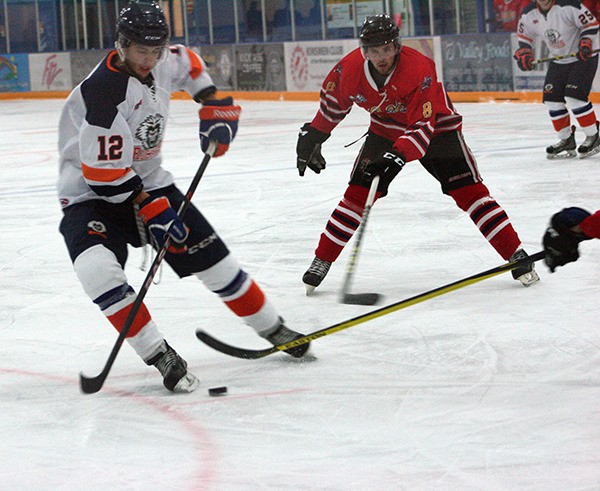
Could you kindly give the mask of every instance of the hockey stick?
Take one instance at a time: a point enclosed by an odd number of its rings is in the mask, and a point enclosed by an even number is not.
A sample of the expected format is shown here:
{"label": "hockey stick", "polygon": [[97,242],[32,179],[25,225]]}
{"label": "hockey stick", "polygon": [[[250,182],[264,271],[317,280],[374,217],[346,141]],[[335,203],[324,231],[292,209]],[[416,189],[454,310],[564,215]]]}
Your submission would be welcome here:
{"label": "hockey stick", "polygon": [[354,271],[357,265],[359,254],[360,254],[362,241],[371,209],[374,203],[376,193],[380,178],[379,176],[375,176],[372,181],[367,197],[356,239],[351,254],[347,267],[346,274],[340,296],[340,302],[345,304],[366,305],[373,305],[378,302],[380,295],[376,293],[365,293],[353,294],[349,293]]}
{"label": "hockey stick", "polygon": [[211,336],[203,330],[196,330],[197,338],[214,349],[228,355],[244,359],[257,359],[304,344],[317,339],[363,323],[442,295],[476,283],[495,276],[529,264],[544,258],[545,252],[541,251],[530,256],[468,277],[378,309],[306,335],[296,340],[269,348],[257,350],[240,348],[225,343]]}
{"label": "hockey stick", "polygon": [[[89,394],[98,392],[102,387],[139,310],[157,271],[164,257],[171,242],[170,236],[167,236],[164,244],[159,250],[140,289],[123,326],[102,371],[98,375],[91,377],[86,376],[80,371],[80,386],[83,393]],[[192,197],[204,172],[216,149],[216,142],[211,141],[203,159],[191,183],[178,212],[179,217],[183,218],[191,202]]]}
{"label": "hockey stick", "polygon": [[[552,57],[542,58],[533,61],[533,66],[543,63],[554,61],[556,61],[569,58],[576,57],[578,53],[572,53],[570,54],[563,55],[559,55]],[[596,49],[591,51],[593,52],[591,53],[596,53],[600,52],[600,49]]]}

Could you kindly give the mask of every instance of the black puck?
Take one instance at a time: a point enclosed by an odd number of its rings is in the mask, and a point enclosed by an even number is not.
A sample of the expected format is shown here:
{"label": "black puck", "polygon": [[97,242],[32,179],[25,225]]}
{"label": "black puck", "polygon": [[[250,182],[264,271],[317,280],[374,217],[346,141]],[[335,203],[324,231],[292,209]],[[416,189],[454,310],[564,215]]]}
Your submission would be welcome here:
{"label": "black puck", "polygon": [[225,386],[220,386],[222,387],[217,387],[209,388],[208,391],[209,395],[214,396],[219,396],[227,394],[227,387]]}

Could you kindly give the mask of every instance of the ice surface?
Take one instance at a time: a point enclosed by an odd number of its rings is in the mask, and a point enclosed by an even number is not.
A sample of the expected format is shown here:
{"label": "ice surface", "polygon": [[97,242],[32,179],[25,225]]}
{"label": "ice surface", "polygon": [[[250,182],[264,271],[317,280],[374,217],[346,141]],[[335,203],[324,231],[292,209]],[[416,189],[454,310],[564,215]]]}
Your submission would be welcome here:
{"label": "ice surface", "polygon": [[[186,358],[202,385],[194,394],[168,394],[154,368],[145,366],[125,344],[101,393],[83,396],[78,389],[78,372],[94,375],[101,370],[117,335],[80,288],[57,227],[61,214],[56,197],[58,100],[0,101],[0,209],[0,341],[2,356],[0,362],[0,489],[346,490],[350,489],[405,490],[591,490],[600,488],[600,357],[599,300],[600,244],[594,240],[581,244],[582,259],[551,274],[538,262],[541,283],[526,290],[507,273],[315,341],[316,363],[295,363],[282,353],[255,362],[229,358],[197,342],[194,332],[197,327],[238,346],[261,348],[267,344],[234,316],[196,279],[180,280],[165,266],[159,284],[152,286],[145,301],[170,343]],[[299,179],[295,167],[296,132],[317,110],[317,102],[245,102],[239,133],[227,156],[212,161],[193,199],[225,239],[235,256],[263,287],[292,328],[309,333],[375,308],[339,304],[338,297],[351,247],[347,247],[314,297],[306,297],[301,279],[327,219],[342,193],[360,143],[344,148],[364,133],[368,116],[356,107],[323,147],[328,169]],[[502,264],[502,260],[418,162],[408,164],[392,185],[390,195],[373,207],[352,289],[356,292],[380,292],[386,305]],[[491,193],[507,211],[528,252],[537,252],[550,215],[567,205],[599,209],[600,156],[582,160],[547,161],[544,148],[556,140],[542,104],[457,104],[465,119],[464,133]],[[165,164],[185,190],[201,160],[194,103],[175,100],[164,146]],[[144,279],[141,251],[132,249],[127,269],[131,284],[138,288]],[[211,398],[206,389],[226,385],[228,396]]]}

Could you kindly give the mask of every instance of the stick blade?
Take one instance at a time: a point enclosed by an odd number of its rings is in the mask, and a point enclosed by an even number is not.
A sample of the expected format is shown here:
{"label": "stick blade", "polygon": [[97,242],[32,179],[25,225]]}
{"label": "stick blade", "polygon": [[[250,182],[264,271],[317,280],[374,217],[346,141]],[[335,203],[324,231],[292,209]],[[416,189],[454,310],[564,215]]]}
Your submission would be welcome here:
{"label": "stick blade", "polygon": [[82,373],[80,373],[80,387],[82,392],[86,394],[91,394],[99,392],[103,385],[105,379],[101,376],[91,377],[87,377]]}
{"label": "stick blade", "polygon": [[377,293],[364,293],[352,294],[348,293],[342,296],[342,303],[346,304],[361,305],[374,305],[378,303],[381,297],[381,295]]}

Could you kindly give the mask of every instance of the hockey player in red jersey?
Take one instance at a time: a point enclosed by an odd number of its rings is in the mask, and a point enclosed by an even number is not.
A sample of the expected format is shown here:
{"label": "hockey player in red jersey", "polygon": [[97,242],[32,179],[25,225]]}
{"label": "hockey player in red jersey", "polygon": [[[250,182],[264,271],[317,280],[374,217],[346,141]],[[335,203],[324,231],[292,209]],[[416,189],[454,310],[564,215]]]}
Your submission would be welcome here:
{"label": "hockey player in red jersey", "polygon": [[[164,259],[180,277],[195,275],[212,291],[220,297],[227,307],[260,335],[275,345],[295,340],[300,334],[287,328],[274,307],[254,280],[239,265],[222,240],[197,208],[191,203],[182,222],[176,211],[184,200],[184,195],[174,184],[173,176],[162,168],[160,149],[168,115],[171,93],[185,89],[200,105],[200,138],[203,151],[207,150],[210,140],[218,143],[214,156],[219,156],[226,152],[236,133],[240,109],[230,98],[217,99],[216,90],[201,58],[182,45],[168,47],[169,31],[164,14],[158,5],[132,2],[122,10],[117,26],[116,47],[69,96],[62,110],[59,128],[60,163],[58,193],[63,212],[60,230],[65,240],[76,273],[86,293],[119,332],[123,327],[136,296],[127,280],[124,269],[128,254],[128,245],[139,247],[149,242],[156,248],[163,246],[168,235],[172,242]],[[143,302],[126,338],[141,359],[159,369],[167,390],[189,392],[198,387],[198,379],[187,370],[187,364],[165,340]],[[292,356],[301,357],[307,352],[308,344],[287,350]]]}
{"label": "hockey player in red jersey", "polygon": [[547,229],[543,238],[543,242],[545,253],[545,263],[553,273],[557,267],[576,261],[579,257],[579,243],[585,240],[589,240],[593,238],[600,239],[600,210],[593,214],[583,209],[576,207],[570,207],[562,210],[551,217],[550,225]]}
{"label": "hockey player in red jersey", "polygon": [[583,0],[581,3],[586,7],[597,20],[600,16],[600,0]]}
{"label": "hockey player in red jersey", "polygon": [[501,29],[506,32],[513,32],[516,30],[520,15],[523,9],[531,3],[531,0],[494,0],[493,5],[496,18],[495,17],[496,22]]}
{"label": "hockey player in red jersey", "polygon": [[[517,32],[519,47],[514,54],[518,67],[523,71],[533,70],[535,63],[533,45],[536,38],[541,38],[549,50],[550,57],[563,56],[575,53],[577,55],[550,62],[544,83],[543,101],[549,113],[550,119],[559,139],[557,143],[547,147],[546,154],[549,159],[572,157],[586,158],[600,152],[600,137],[597,118],[589,96],[598,64],[598,56],[596,52],[600,45],[598,34],[599,22],[587,7],[574,0],[537,0],[524,10],[519,21]],[[569,108],[586,137],[579,147],[576,146],[575,126],[571,124]]]}
{"label": "hockey player in red jersey", "polygon": [[[387,15],[368,16],[360,29],[360,47],[347,55],[334,67],[323,82],[320,98],[320,108],[313,120],[302,127],[297,141],[297,167],[301,177],[308,168],[319,174],[326,166],[321,152],[322,145],[355,104],[370,112],[371,120],[366,139],[355,162],[345,194],[331,215],[315,251],[315,258],[303,277],[308,295],[320,284],[343,249],[359,226],[371,180],[376,175],[381,176],[375,199],[383,197],[388,193],[388,187],[407,162],[418,160],[429,173],[439,181],[443,193],[453,198],[460,209],[467,212],[482,234],[504,260],[515,260],[526,256],[520,240],[504,210],[490,194],[481,177],[474,157],[464,141],[462,133],[462,116],[456,112],[441,83],[437,80],[435,62],[415,50],[401,45],[398,28]],[[540,280],[532,265],[514,270],[512,276],[527,286]]]}

